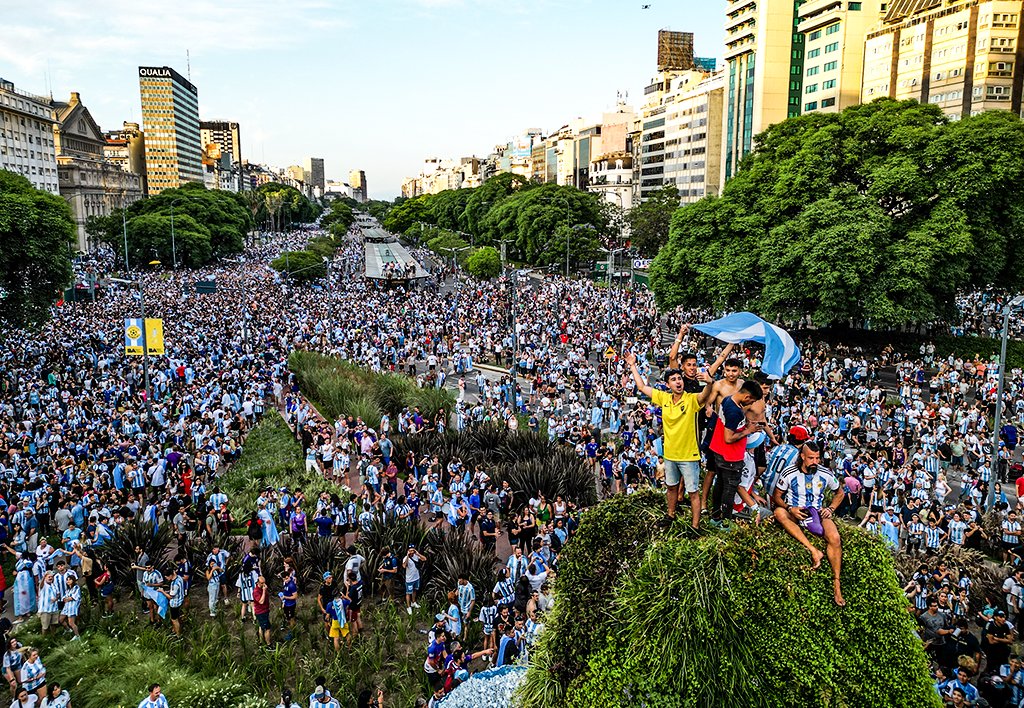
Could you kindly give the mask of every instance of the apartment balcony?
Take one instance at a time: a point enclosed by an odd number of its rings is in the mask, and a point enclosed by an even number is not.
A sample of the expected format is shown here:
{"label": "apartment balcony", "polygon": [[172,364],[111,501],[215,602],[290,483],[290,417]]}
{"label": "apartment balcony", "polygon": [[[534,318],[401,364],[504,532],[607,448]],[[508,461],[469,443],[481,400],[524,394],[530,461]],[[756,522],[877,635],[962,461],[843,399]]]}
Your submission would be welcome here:
{"label": "apartment balcony", "polygon": [[736,38],[727,38],[724,55],[724,59],[727,61],[735,57],[745,54],[753,52],[756,45],[756,41],[753,30],[750,33]]}
{"label": "apartment balcony", "polygon": [[799,7],[799,23],[796,30],[801,33],[807,33],[823,27],[843,18],[842,0],[810,0]]}

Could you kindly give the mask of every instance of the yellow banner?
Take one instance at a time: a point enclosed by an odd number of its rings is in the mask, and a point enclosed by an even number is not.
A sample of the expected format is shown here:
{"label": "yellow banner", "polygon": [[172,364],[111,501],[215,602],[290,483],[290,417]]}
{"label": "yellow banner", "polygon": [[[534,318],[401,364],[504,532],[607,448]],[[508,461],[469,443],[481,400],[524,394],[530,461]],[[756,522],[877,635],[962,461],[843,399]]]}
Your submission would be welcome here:
{"label": "yellow banner", "polygon": [[146,345],[149,355],[165,355],[163,323],[162,319],[150,318],[145,319],[146,337]]}

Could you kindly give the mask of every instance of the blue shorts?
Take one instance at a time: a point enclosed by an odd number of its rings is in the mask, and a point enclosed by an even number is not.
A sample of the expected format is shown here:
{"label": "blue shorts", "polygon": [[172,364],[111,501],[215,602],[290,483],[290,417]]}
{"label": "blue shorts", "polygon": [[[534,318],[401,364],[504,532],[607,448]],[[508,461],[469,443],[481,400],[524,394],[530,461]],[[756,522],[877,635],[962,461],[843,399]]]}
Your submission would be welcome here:
{"label": "blue shorts", "polygon": [[408,580],[405,584],[406,590],[406,594],[410,595],[419,590],[420,584],[420,580],[418,579],[409,583]]}
{"label": "blue shorts", "polygon": [[687,494],[695,493],[699,491],[700,481],[700,463],[697,461],[677,461],[665,459],[665,479],[666,485],[670,487],[678,485],[682,482]]}

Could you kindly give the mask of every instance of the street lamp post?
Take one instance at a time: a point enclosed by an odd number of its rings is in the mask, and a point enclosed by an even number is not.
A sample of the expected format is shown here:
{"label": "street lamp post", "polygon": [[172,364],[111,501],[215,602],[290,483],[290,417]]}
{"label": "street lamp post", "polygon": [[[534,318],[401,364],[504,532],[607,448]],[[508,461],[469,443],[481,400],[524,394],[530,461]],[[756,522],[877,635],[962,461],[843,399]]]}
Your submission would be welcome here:
{"label": "street lamp post", "polygon": [[1006,304],[1003,311],[1003,324],[1001,342],[1001,352],[999,362],[997,391],[996,396],[996,409],[994,419],[992,459],[987,502],[987,509],[991,510],[993,506],[995,493],[994,487],[998,479],[999,467],[999,439],[1002,420],[1005,364],[1007,353],[1007,346],[1009,319],[1012,310],[1024,303],[1024,295],[1017,295]]}
{"label": "street lamp post", "polygon": [[174,224],[174,204],[179,200],[173,200],[171,203],[171,227],[172,249],[172,266],[175,271],[177,266],[176,255],[176,246]]}
{"label": "street lamp post", "polygon": [[152,417],[152,410],[150,396],[151,393],[149,372],[147,330],[145,325],[146,319],[143,282],[139,279],[131,280],[130,279],[110,278],[111,282],[116,282],[137,287],[139,296],[139,312],[142,323],[142,339],[143,361],[144,385],[144,400],[148,415]]}
{"label": "street lamp post", "polygon": [[122,215],[123,227],[124,249],[125,268],[126,274],[130,274],[130,268],[128,258],[128,243],[126,225],[127,222],[126,217],[126,208],[125,201],[122,199]]}

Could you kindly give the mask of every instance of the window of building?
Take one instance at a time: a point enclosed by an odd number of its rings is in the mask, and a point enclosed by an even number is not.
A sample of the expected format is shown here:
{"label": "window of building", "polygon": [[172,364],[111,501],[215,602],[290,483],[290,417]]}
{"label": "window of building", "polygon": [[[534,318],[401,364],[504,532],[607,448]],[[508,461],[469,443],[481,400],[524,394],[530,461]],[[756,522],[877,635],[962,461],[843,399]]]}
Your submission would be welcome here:
{"label": "window of building", "polygon": [[831,71],[837,69],[837,61],[832,61],[824,64],[823,70],[827,72],[827,71]]}
{"label": "window of building", "polygon": [[833,52],[838,50],[839,44],[838,42],[832,42],[834,43],[827,44],[825,48],[825,53]]}
{"label": "window of building", "polygon": [[836,23],[827,27],[825,30],[826,35],[834,34],[840,31],[840,23]]}
{"label": "window of building", "polygon": [[824,108],[834,106],[836,102],[836,98],[825,98],[827,99],[822,99],[821,103],[821,107]]}
{"label": "window of building", "polygon": [[850,11],[860,11],[862,8],[862,2],[851,2],[847,4]]}
{"label": "window of building", "polygon": [[825,90],[829,89],[834,88],[836,84],[836,80],[832,79],[822,82],[822,89]]}
{"label": "window of building", "polygon": [[809,41],[813,41],[820,38],[822,33],[820,29],[810,33],[809,37]]}
{"label": "window of building", "polygon": [[806,71],[806,76],[810,76],[817,75],[819,71],[819,67],[817,66],[812,66],[814,67],[809,67]]}
{"label": "window of building", "polygon": [[809,94],[817,92],[818,88],[818,84],[814,83],[816,84],[809,84],[805,89],[805,93]]}
{"label": "window of building", "polygon": [[791,54],[792,58],[794,59],[798,59],[802,58],[802,50],[794,49]]}

